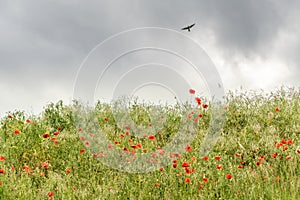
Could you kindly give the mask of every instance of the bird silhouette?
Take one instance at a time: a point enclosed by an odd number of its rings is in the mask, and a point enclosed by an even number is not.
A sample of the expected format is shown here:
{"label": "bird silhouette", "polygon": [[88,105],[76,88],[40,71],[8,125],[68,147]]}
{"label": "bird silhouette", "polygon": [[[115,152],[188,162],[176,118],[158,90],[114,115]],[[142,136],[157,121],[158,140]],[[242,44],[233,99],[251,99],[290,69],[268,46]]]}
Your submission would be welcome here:
{"label": "bird silhouette", "polygon": [[188,30],[190,33],[191,28],[196,24],[194,22],[194,24],[187,26],[181,29],[182,30]]}

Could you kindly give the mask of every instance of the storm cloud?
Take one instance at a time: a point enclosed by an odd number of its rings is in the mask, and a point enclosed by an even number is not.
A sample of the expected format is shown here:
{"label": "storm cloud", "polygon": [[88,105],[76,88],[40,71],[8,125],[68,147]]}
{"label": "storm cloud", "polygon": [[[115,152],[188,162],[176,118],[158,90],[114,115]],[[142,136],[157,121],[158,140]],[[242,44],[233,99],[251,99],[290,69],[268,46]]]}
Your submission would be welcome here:
{"label": "storm cloud", "polygon": [[300,2],[296,0],[286,1],[256,0],[242,1],[238,0],[216,1],[192,0],[188,1],[172,0],[159,1],[133,0],[124,1],[120,0],[86,1],[40,1],[36,0],[20,1],[9,1],[1,0],[0,5],[0,89],[1,93],[0,108],[0,114],[16,109],[25,109],[39,112],[47,103],[61,99],[67,102],[72,99],[73,87],[77,71],[83,60],[96,45],[112,35],[128,29],[143,27],[161,27],[179,31],[182,27],[192,23],[196,23],[191,32],[184,33],[193,38],[203,47],[214,62],[221,75],[226,90],[238,89],[241,85],[247,88],[266,89],[277,87],[283,84],[299,86],[300,60],[300,23]]}

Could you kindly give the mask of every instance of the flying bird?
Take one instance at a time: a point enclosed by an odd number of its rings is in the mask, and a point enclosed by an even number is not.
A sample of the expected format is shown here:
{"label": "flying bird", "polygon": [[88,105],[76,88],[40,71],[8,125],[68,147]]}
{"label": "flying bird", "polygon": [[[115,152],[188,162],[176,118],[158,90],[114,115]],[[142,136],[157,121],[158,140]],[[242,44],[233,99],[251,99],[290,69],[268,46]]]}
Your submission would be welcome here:
{"label": "flying bird", "polygon": [[195,23],[193,24],[188,26],[181,29],[182,30],[188,30],[190,33],[191,28],[195,25]]}

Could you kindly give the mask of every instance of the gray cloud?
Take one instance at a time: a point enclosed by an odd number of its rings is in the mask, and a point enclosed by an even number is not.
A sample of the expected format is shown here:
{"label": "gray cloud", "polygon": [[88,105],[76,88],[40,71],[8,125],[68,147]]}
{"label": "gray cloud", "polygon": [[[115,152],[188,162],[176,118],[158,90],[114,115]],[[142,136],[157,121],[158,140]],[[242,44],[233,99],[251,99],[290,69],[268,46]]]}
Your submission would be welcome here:
{"label": "gray cloud", "polygon": [[224,51],[228,51],[231,53],[236,53],[243,54],[247,57],[254,53],[265,45],[269,46],[269,44],[276,38],[278,30],[284,25],[285,16],[287,11],[285,11],[281,4],[287,4],[284,2],[277,4],[267,0],[259,1],[241,1],[237,0],[221,1],[191,1],[183,3],[182,1],[164,1],[165,6],[162,6],[162,2],[154,1],[148,2],[144,5],[144,9],[149,8],[146,12],[148,14],[150,22],[157,22],[157,24],[163,24],[176,29],[180,25],[196,21],[198,25],[196,29],[200,30],[208,29],[212,29],[218,43]]}
{"label": "gray cloud", "polygon": [[[17,96],[16,91],[26,94],[37,95],[28,88],[35,88],[34,91],[50,91],[57,90],[57,98],[71,99],[73,82],[79,65],[93,47],[111,35],[127,29],[146,26],[156,26],[174,29],[179,31],[182,26],[195,22],[197,23],[192,32],[187,34],[192,36],[196,33],[209,31],[215,39],[216,52],[224,61],[237,75],[242,76],[239,66],[243,59],[251,60],[256,58],[271,59],[273,55],[282,62],[288,65],[293,74],[300,74],[299,59],[300,44],[299,39],[300,33],[299,24],[300,18],[299,14],[300,2],[295,0],[287,1],[268,0],[256,1],[252,0],[246,1],[235,0],[221,1],[214,0],[210,1],[198,0],[193,0],[186,2],[178,0],[152,1],[138,0],[124,1],[120,0],[110,1],[109,0],[84,2],[80,1],[47,1],[29,0],[16,2],[0,1],[0,87],[5,96],[1,96],[2,107],[0,112],[5,112],[10,98]],[[24,95],[24,101],[44,102],[53,98],[46,92],[39,94],[37,99]],[[282,41],[281,50],[274,48],[283,34],[286,41]],[[296,76],[288,77],[295,79],[294,83],[300,84]],[[23,101],[14,101],[12,106],[16,106]],[[241,84],[242,80],[237,83]]]}

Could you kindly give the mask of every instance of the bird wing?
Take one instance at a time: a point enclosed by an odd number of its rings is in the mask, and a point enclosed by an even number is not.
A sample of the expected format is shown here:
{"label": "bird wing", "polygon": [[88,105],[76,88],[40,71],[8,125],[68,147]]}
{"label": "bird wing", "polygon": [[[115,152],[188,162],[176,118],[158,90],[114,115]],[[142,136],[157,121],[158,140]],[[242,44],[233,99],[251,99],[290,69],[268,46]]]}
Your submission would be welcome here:
{"label": "bird wing", "polygon": [[188,26],[181,29],[182,30],[186,30],[190,28]]}
{"label": "bird wing", "polygon": [[191,28],[195,25],[195,23],[191,25],[188,27]]}

